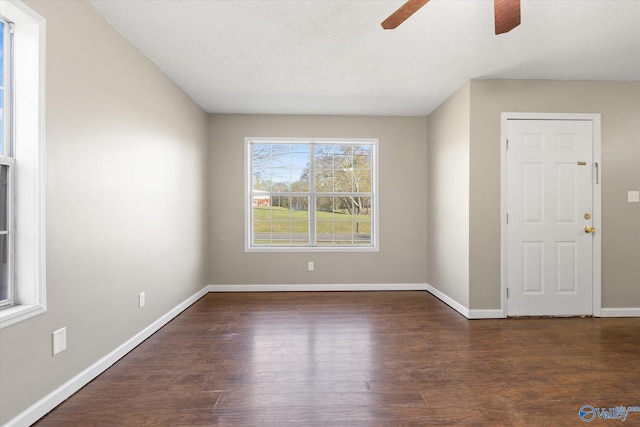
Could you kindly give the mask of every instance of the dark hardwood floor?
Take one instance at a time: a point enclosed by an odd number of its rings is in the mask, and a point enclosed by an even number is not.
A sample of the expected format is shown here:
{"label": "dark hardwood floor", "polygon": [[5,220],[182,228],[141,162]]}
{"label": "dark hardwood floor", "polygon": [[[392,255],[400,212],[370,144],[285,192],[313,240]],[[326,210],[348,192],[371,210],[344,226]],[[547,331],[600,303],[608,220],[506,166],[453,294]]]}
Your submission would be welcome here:
{"label": "dark hardwood floor", "polygon": [[[640,406],[640,319],[559,318],[469,321],[426,292],[328,292],[324,293],[235,293],[208,294],[41,420],[36,426],[330,426],[405,426],[440,425],[487,426],[579,426],[585,424],[578,416],[579,409],[587,404],[597,408]],[[623,426],[640,426],[640,413],[630,413]],[[588,425],[620,425],[620,421],[596,419]]]}

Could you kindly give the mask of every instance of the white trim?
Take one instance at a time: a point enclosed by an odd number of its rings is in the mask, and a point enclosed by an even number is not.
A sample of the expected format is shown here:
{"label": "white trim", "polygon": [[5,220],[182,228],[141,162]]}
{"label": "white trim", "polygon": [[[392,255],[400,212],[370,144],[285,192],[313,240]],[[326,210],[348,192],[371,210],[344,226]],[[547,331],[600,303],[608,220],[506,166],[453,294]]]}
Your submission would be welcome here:
{"label": "white trim", "polygon": [[425,283],[382,283],[380,284],[311,284],[307,285],[295,284],[249,284],[227,285],[208,285],[206,288],[208,292],[302,292],[341,291],[402,291],[413,290],[422,291],[427,290],[428,285]]}
{"label": "white trim", "polygon": [[506,250],[507,246],[506,219],[506,156],[506,128],[508,120],[560,120],[591,121],[593,125],[593,162],[598,164],[599,168],[598,172],[599,176],[598,184],[593,183],[593,222],[596,232],[593,236],[593,281],[592,312],[593,316],[602,317],[601,296],[601,271],[602,219],[601,208],[602,200],[601,196],[602,182],[601,135],[601,114],[548,113],[503,112],[501,116],[501,135],[500,139],[501,165],[501,205],[500,209],[501,233],[501,305],[502,317],[507,317],[506,284]]}
{"label": "white trim", "polygon": [[25,304],[17,305],[3,309],[0,313],[0,329],[4,328],[23,321],[37,316],[46,312],[45,303],[41,304]]}
{"label": "white trim", "polygon": [[500,209],[500,243],[501,281],[500,296],[502,317],[507,317],[507,299],[506,295],[507,289],[506,279],[507,275],[507,269],[506,252],[507,244],[506,203],[507,199],[506,194],[507,170],[506,164],[507,158],[507,144],[506,140],[507,128],[507,118],[511,116],[506,113],[502,113],[500,123],[501,123],[500,136]]}
{"label": "white trim", "polygon": [[502,309],[469,309],[469,319],[499,319],[504,318]]}
{"label": "white trim", "polygon": [[458,312],[470,320],[477,319],[499,319],[504,317],[502,309],[469,309],[437,289],[427,284],[427,291]]}
{"label": "white trim", "polygon": [[[334,253],[347,252],[379,252],[379,203],[378,199],[379,187],[379,138],[328,138],[306,137],[244,137],[244,144],[244,248],[245,252],[257,252],[261,253],[278,252],[330,252]],[[371,209],[371,230],[372,238],[371,245],[349,245],[323,246],[314,244],[315,228],[314,222],[310,221],[310,233],[311,241],[309,245],[291,246],[252,246],[253,236],[253,210],[253,204],[251,195],[254,191],[252,187],[252,170],[251,143],[277,143],[300,144],[310,144],[312,156],[314,144],[364,144],[373,146],[373,159],[370,197],[373,202]],[[308,192],[301,192],[300,196],[309,197],[309,212],[315,212],[313,196],[318,195],[312,187]],[[312,163],[308,174],[315,176]]]}
{"label": "white trim", "polygon": [[426,290],[440,300],[452,308],[457,311],[465,317],[468,318],[470,317],[470,310],[452,298],[445,294],[439,290],[427,284],[426,286]]}
{"label": "white trim", "polygon": [[598,184],[593,179],[593,225],[597,231],[593,236],[593,302],[593,315],[597,317],[601,317],[602,307],[602,294],[601,283],[602,275],[601,271],[602,253],[601,251],[602,247],[602,174],[601,141],[601,118],[600,114],[592,114],[593,132],[593,162],[598,164]]}
{"label": "white trim", "polygon": [[347,246],[343,247],[337,246],[305,246],[302,245],[298,246],[275,246],[253,247],[247,248],[244,252],[253,253],[301,253],[305,252],[326,253],[337,253],[356,252],[360,253],[365,252],[379,252],[379,248],[368,246]]}
{"label": "white trim", "polygon": [[170,321],[202,297],[207,293],[207,287],[205,287],[172,309],[167,313],[108,354],[69,380],[64,384],[44,397],[21,413],[6,423],[3,427],[27,427],[34,423],[95,378],[119,360]]}
{"label": "white trim", "polygon": [[498,309],[478,309],[470,310],[440,291],[425,283],[386,283],[384,284],[313,284],[309,285],[291,284],[251,284],[229,285],[211,285],[207,286],[207,292],[310,292],[339,291],[427,291],[469,319],[481,319],[502,318],[502,310]]}
{"label": "white trim", "polygon": [[640,308],[601,308],[599,317],[640,317]]}

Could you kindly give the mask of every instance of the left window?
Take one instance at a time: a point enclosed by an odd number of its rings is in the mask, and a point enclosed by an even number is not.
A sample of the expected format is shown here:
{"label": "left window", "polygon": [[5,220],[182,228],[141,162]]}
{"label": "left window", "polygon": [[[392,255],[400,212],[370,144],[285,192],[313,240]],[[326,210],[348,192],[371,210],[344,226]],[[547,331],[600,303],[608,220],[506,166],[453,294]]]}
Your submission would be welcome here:
{"label": "left window", "polygon": [[14,301],[13,260],[14,245],[13,214],[13,173],[14,169],[12,119],[12,100],[13,85],[12,71],[13,31],[14,23],[0,16],[0,308],[13,305]]}
{"label": "left window", "polygon": [[45,237],[44,146],[44,81],[45,19],[19,1],[0,1],[0,8],[0,237],[0,329],[43,313],[46,309]]}

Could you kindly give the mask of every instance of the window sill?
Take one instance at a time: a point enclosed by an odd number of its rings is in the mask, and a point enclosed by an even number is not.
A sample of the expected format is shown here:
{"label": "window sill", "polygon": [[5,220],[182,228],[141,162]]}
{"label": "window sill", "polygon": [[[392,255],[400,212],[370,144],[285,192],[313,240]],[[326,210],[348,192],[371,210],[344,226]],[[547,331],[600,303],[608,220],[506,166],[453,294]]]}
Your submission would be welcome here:
{"label": "window sill", "polygon": [[290,253],[301,252],[332,252],[336,253],[353,252],[379,252],[379,248],[370,246],[360,247],[351,246],[347,247],[317,247],[303,246],[299,247],[285,246],[266,246],[264,247],[246,247],[244,252],[286,252]]}
{"label": "window sill", "polygon": [[25,304],[23,305],[17,305],[0,311],[0,329],[13,325],[44,313],[46,310],[44,306],[39,304]]}

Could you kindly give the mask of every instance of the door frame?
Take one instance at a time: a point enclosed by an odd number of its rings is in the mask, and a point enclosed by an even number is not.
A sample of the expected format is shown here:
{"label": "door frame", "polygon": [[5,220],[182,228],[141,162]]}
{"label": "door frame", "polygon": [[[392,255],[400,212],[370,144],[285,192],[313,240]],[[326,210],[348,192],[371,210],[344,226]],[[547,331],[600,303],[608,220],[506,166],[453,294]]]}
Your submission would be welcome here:
{"label": "door frame", "polygon": [[602,174],[601,147],[601,114],[565,113],[542,113],[502,112],[501,117],[501,137],[500,141],[501,165],[501,269],[501,305],[502,317],[506,318],[508,313],[507,306],[507,260],[506,256],[507,242],[506,206],[507,198],[506,190],[507,176],[507,145],[506,140],[508,120],[560,120],[591,121],[593,125],[593,164],[592,168],[593,174],[593,205],[592,220],[596,231],[593,236],[593,262],[592,266],[593,280],[593,303],[592,312],[594,317],[601,317],[601,245],[602,241],[601,204]]}

